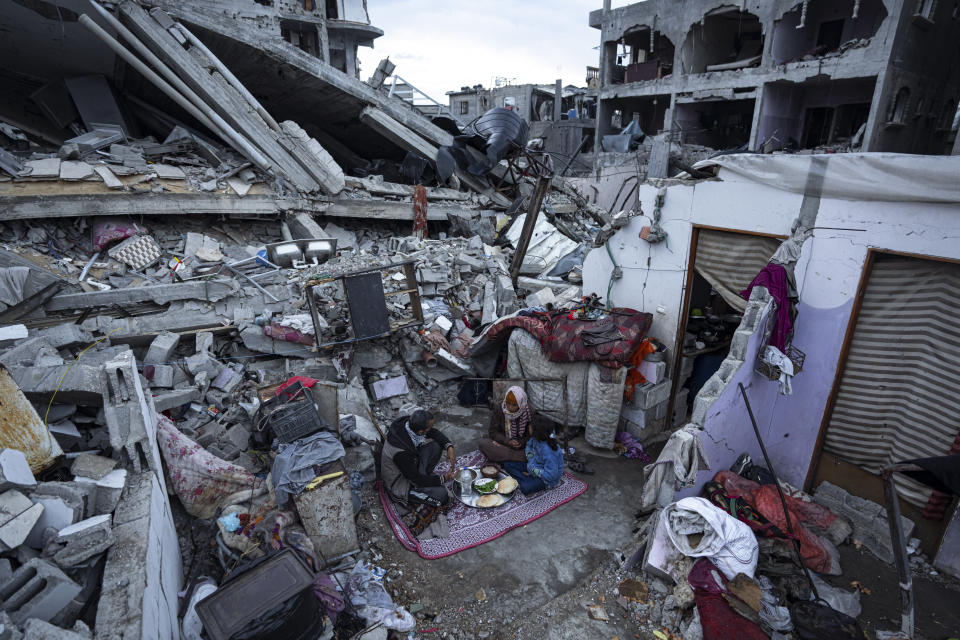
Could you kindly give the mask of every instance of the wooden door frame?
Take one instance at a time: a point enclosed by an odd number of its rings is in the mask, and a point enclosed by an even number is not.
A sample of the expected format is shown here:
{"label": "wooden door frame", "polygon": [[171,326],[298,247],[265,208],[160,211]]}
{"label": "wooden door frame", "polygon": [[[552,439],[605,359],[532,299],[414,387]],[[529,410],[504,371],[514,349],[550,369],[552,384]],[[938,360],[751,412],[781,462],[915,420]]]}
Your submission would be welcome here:
{"label": "wooden door frame", "polygon": [[868,248],[861,274],[853,306],[848,322],[837,365],[831,390],[827,400],[817,438],[812,454],[812,459],[803,486],[804,490],[809,493],[818,470],[823,453],[822,449],[827,427],[832,416],[841,381],[846,369],[849,353],[861,310],[866,289],[878,255],[897,256],[936,262],[960,264],[960,259],[934,256],[876,248]]}
{"label": "wooden door frame", "polygon": [[708,225],[692,224],[684,294],[682,299],[674,345],[674,354],[671,368],[669,374],[671,378],[671,388],[668,403],[666,419],[668,423],[664,431],[672,431],[674,427],[672,422],[675,405],[675,396],[678,390],[679,373],[683,349],[683,340],[689,319],[689,309],[692,286],[695,270],[695,261],[700,231],[704,230],[725,232],[748,236],[753,236],[786,240],[789,236],[785,235],[735,229]]}

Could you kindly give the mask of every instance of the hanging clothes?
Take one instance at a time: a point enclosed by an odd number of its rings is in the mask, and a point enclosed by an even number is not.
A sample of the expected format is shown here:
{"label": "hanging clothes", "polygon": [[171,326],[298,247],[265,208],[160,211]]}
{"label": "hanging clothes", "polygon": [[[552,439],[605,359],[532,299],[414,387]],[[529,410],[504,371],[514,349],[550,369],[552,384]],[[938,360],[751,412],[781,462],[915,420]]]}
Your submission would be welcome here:
{"label": "hanging clothes", "polygon": [[746,289],[740,292],[741,297],[748,300],[755,286],[761,286],[766,288],[777,304],[777,315],[776,322],[771,333],[769,344],[783,352],[793,333],[793,321],[791,317],[791,302],[789,275],[783,265],[775,264],[769,264],[763,268]]}

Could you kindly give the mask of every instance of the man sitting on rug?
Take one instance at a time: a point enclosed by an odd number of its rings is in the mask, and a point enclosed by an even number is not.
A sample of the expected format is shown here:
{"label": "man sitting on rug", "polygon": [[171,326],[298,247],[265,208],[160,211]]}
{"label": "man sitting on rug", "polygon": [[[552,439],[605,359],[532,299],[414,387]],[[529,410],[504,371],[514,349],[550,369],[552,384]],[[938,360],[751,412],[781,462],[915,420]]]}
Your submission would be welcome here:
{"label": "man sitting on rug", "polygon": [[[443,484],[454,478],[455,455],[453,445],[445,435],[434,427],[434,419],[430,411],[418,410],[408,417],[400,417],[390,425],[381,455],[381,476],[384,487],[395,501],[406,503],[411,499],[410,492],[415,491],[443,505],[449,502],[449,495]],[[435,474],[434,471],[445,449],[451,470],[442,475]]]}
{"label": "man sitting on rug", "polygon": [[557,486],[562,476],[564,467],[563,452],[554,438],[549,425],[542,422],[534,423],[532,435],[526,446],[526,452],[527,462],[508,461],[503,464],[504,470],[517,480],[519,488],[525,495]]}

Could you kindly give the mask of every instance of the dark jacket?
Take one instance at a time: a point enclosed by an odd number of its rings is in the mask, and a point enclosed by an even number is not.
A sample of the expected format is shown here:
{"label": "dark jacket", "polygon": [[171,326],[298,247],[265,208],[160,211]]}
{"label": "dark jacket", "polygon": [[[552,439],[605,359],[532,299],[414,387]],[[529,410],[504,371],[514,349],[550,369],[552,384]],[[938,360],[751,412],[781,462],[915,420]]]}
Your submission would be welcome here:
{"label": "dark jacket", "polygon": [[[440,476],[433,474],[420,474],[420,453],[413,444],[405,427],[408,417],[401,417],[391,423],[387,435],[387,444],[390,445],[389,451],[385,448],[384,453],[388,455],[392,454],[392,460],[402,476],[413,486],[443,486],[443,481]],[[442,432],[435,428],[431,428],[425,435],[429,439],[438,443],[444,451],[450,445],[450,441]]]}

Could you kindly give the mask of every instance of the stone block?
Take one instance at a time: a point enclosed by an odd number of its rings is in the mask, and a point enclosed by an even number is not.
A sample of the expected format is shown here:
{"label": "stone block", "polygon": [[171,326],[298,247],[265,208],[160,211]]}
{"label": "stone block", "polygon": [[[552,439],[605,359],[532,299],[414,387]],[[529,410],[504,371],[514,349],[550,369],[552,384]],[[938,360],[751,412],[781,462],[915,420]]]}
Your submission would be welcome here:
{"label": "stone block", "polygon": [[286,220],[293,239],[305,239],[324,238],[328,237],[319,224],[315,221],[313,217],[306,213],[299,213]]}
{"label": "stone block", "polygon": [[48,622],[36,619],[27,620],[24,630],[23,640],[89,640],[93,637],[89,629],[82,622],[78,622],[72,630],[64,629],[58,626],[53,625]]}
{"label": "stone block", "polygon": [[75,567],[110,548],[116,541],[111,523],[111,518],[109,514],[95,516],[68,526],[60,530],[49,551],[56,550],[53,554],[53,560],[62,568]]}
{"label": "stone block", "polygon": [[71,345],[89,345],[95,341],[94,336],[80,325],[69,323],[65,323],[46,328],[39,330],[38,335],[54,347],[59,348]]}
{"label": "stone block", "polygon": [[22,451],[16,449],[6,448],[0,451],[0,492],[13,488],[20,488],[29,489],[35,487],[37,483],[27,461],[26,457]]}
{"label": "stone block", "polygon": [[226,433],[226,428],[221,421],[210,421],[205,425],[197,429],[197,443],[206,448],[212,445],[220,439]]}
{"label": "stone block", "polygon": [[223,460],[232,461],[236,459],[242,454],[242,450],[231,442],[221,442],[221,443],[210,445],[206,450],[213,455]]}
{"label": "stone block", "polygon": [[173,388],[175,381],[175,370],[173,366],[169,365],[144,365],[144,373],[149,382],[149,386],[153,388]]}
{"label": "stone block", "polygon": [[100,367],[77,363],[72,365],[22,367],[11,369],[12,377],[30,400],[49,401],[55,392],[58,401],[90,406],[96,406],[102,404],[102,396],[99,376]]}
{"label": "stone block", "polygon": [[324,234],[320,237],[337,238],[337,250],[356,249],[358,245],[356,234],[341,227],[333,223],[329,223],[323,228]]}
{"label": "stone block", "polygon": [[180,337],[178,334],[170,332],[162,332],[153,339],[144,359],[144,364],[150,364],[154,365],[171,363],[173,359],[173,354],[179,343]]}
{"label": "stone block", "polygon": [[113,459],[102,456],[84,453],[82,453],[75,458],[71,468],[71,473],[76,476],[83,476],[96,480],[100,480],[112,471],[117,466],[117,461]]}
{"label": "stone block", "polygon": [[667,365],[665,361],[657,361],[643,360],[638,367],[639,371],[650,384],[655,384],[666,378]]}
{"label": "stone block", "polygon": [[177,595],[182,583],[180,549],[166,492],[152,471],[131,475],[114,517],[115,544],[108,550],[102,581],[102,590],[96,615],[97,637],[115,639],[173,638],[178,636]]}
{"label": "stone block", "polygon": [[12,577],[0,587],[0,608],[7,612],[15,623],[22,624],[31,619],[50,621],[81,592],[81,587],[51,563],[38,558],[28,561],[15,571]]}
{"label": "stone block", "polygon": [[57,531],[74,523],[83,516],[83,507],[82,500],[79,506],[67,502],[64,498],[52,496],[33,496],[33,502],[43,506],[43,512],[25,540],[25,544],[31,548],[39,550],[43,548],[45,532],[49,529]]}
{"label": "stone block", "polygon": [[153,403],[157,412],[161,412],[179,407],[200,400],[200,391],[195,387],[187,387],[157,394],[152,396]]}
{"label": "stone block", "polygon": [[[830,509],[835,515],[845,518],[852,524],[853,530],[852,537],[860,542],[879,559],[889,564],[894,563],[894,555],[890,535],[886,508],[879,504],[851,494],[838,486],[828,482],[822,482],[813,494],[814,501]],[[901,524],[905,539],[910,539],[915,524],[909,519],[901,515]]]}
{"label": "stone block", "polygon": [[195,377],[201,373],[205,373],[210,380],[215,380],[222,370],[224,366],[207,353],[198,353],[185,358],[185,365],[190,374]]}
{"label": "stone block", "polygon": [[620,429],[628,432],[636,439],[641,442],[663,431],[667,422],[665,418],[667,409],[667,403],[662,403],[649,409],[637,409],[627,405],[622,406],[620,421]]}
{"label": "stone block", "polygon": [[28,338],[29,333],[26,326],[22,324],[15,324],[0,327],[0,348],[6,348],[14,345],[21,340]]}
{"label": "stone block", "polygon": [[243,451],[248,448],[248,443],[251,432],[250,425],[245,423],[238,423],[227,429],[222,438],[223,441],[231,444]]}
{"label": "stone block", "polygon": [[545,287],[536,292],[526,296],[526,305],[529,307],[539,306],[540,307],[547,307],[548,304],[556,304],[557,299],[550,287]]}
{"label": "stone block", "polygon": [[41,337],[34,337],[21,341],[16,345],[6,350],[0,357],[0,364],[11,370],[20,367],[32,366],[36,360],[38,355],[44,352],[55,351],[53,346],[45,339]]}
{"label": "stone block", "polygon": [[211,384],[212,387],[226,392],[233,392],[243,381],[243,377],[242,373],[229,366],[225,366],[213,380]]}
{"label": "stone block", "polygon": [[353,512],[353,506],[349,478],[345,475],[326,481],[315,489],[303,492],[294,498],[294,503],[307,533],[317,548],[322,549],[325,557],[329,560],[357,550],[359,546]]}
{"label": "stone block", "polygon": [[650,409],[668,400],[671,389],[671,384],[669,379],[665,379],[654,384],[650,383],[646,383],[636,386],[630,403],[630,407],[643,410]]}
{"label": "stone block", "polygon": [[28,497],[16,490],[10,490],[0,495],[0,550],[5,551],[13,549],[24,543],[33,528],[41,516],[44,508],[42,504],[34,504]]}
{"label": "stone block", "polygon": [[399,376],[397,377],[384,379],[373,382],[370,386],[370,390],[373,397],[376,401],[379,401],[398,396],[406,395],[409,391],[409,387],[405,376]]}

